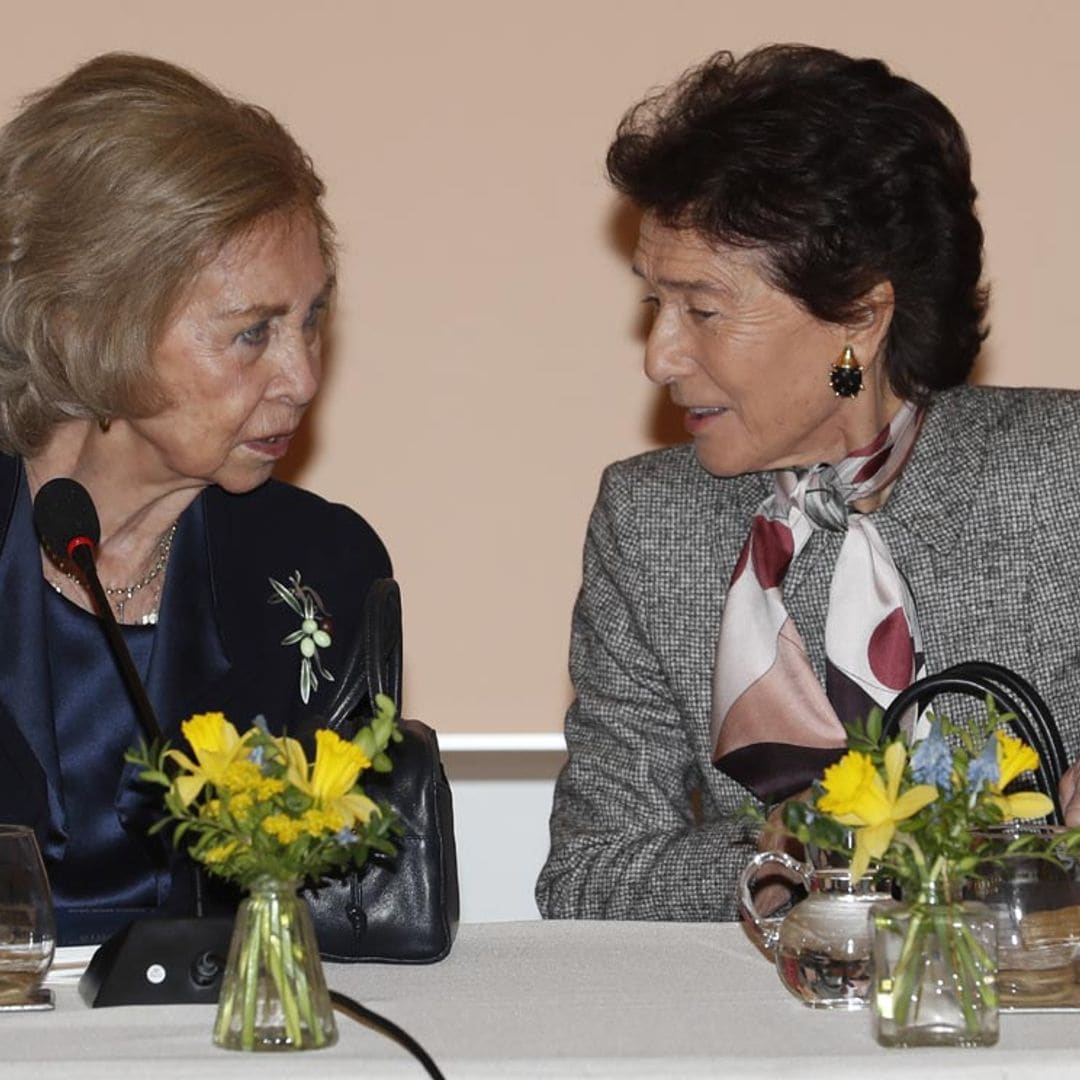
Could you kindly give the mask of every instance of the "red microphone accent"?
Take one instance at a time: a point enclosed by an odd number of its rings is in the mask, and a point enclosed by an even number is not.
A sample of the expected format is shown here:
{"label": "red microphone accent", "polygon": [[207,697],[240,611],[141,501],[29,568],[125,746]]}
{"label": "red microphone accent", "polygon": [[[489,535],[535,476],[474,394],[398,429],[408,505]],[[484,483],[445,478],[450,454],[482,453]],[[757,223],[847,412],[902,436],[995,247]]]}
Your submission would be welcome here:
{"label": "red microphone accent", "polygon": [[95,550],[96,546],[93,540],[84,535],[76,535],[69,540],[66,546],[66,551],[69,559],[73,559],[77,549],[84,546],[89,547],[92,554]]}

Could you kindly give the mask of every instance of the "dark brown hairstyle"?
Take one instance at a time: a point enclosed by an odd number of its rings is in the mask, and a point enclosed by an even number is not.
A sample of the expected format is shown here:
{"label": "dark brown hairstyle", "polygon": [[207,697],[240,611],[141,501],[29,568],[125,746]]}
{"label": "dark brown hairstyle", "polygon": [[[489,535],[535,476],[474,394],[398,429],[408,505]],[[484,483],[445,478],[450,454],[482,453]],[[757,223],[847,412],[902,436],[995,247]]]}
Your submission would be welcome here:
{"label": "dark brown hairstyle", "polygon": [[607,156],[608,172],[615,187],[666,225],[692,229],[711,242],[761,250],[773,283],[825,322],[852,323],[863,313],[860,301],[874,285],[890,281],[896,300],[884,360],[892,388],[902,397],[916,401],[967,379],[984,336],[987,290],[981,285],[983,233],[975,212],[968,146],[957,120],[936,97],[875,59],[854,59],[829,49],[775,44],[738,58],[720,51],[665,90],[645,99],[624,116]]}

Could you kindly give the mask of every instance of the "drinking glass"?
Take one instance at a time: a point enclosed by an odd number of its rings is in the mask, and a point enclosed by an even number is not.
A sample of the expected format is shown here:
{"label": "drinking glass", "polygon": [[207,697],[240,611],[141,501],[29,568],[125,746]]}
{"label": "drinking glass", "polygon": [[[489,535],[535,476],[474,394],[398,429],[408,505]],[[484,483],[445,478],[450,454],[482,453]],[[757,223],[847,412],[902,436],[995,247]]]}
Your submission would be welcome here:
{"label": "drinking glass", "polygon": [[0,825],[0,1009],[41,1008],[51,1005],[51,993],[40,986],[52,962],[55,948],[55,927],[51,895],[47,877],[33,831],[23,826]]}

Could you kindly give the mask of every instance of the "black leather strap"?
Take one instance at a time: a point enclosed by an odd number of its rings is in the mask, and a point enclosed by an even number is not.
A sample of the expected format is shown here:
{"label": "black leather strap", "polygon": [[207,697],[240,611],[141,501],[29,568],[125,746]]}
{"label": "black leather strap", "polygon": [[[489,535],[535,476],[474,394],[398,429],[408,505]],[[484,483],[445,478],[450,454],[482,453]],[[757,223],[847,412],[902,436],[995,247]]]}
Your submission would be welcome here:
{"label": "black leather strap", "polygon": [[367,668],[367,680],[372,699],[379,692],[393,700],[402,716],[402,621],[400,591],[397,582],[390,577],[375,580],[370,589],[365,604],[365,649]]}
{"label": "black leather strap", "polygon": [[1066,754],[1058,731],[1046,703],[1026,679],[1009,669],[987,661],[966,661],[917,681],[897,695],[884,714],[882,728],[884,736],[894,735],[899,729],[901,718],[913,704],[922,712],[937,695],[955,693],[983,700],[990,694],[1000,710],[1014,714],[1011,724],[1020,736],[1038,753],[1040,763],[1035,775],[1038,786],[1054,803],[1054,821],[1059,824],[1065,821],[1057,790],[1058,779],[1068,766]]}

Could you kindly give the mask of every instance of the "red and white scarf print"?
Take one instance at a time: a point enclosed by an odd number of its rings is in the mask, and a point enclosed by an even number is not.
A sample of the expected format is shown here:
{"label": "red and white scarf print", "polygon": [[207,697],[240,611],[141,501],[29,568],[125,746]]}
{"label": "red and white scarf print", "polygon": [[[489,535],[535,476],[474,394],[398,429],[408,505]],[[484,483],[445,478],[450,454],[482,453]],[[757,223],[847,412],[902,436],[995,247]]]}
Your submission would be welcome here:
{"label": "red and white scarf print", "polygon": [[[714,675],[711,725],[714,764],[767,802],[801,791],[842,753],[847,740],[843,724],[865,716],[874,703],[884,708],[925,669],[913,599],[884,542],[869,517],[850,508],[852,504],[881,490],[896,478],[908,458],[921,426],[922,411],[905,402],[889,425],[868,445],[855,451],[838,464],[776,471],[774,492],[759,507],[732,577],[724,607]],[[822,687],[811,666],[802,637],[785,608],[782,589],[787,570],[816,528],[846,532],[832,578],[825,631],[826,687]]]}

